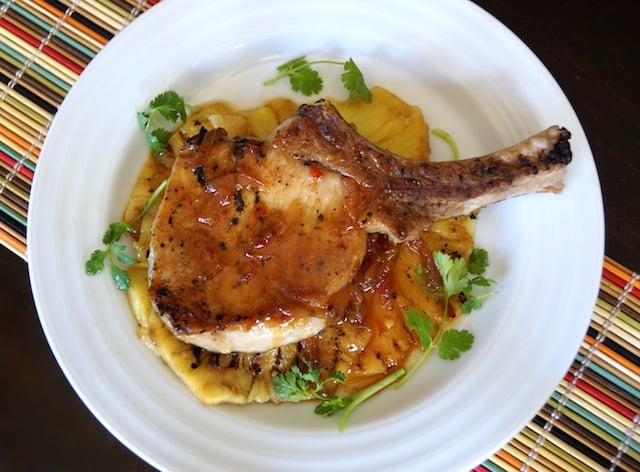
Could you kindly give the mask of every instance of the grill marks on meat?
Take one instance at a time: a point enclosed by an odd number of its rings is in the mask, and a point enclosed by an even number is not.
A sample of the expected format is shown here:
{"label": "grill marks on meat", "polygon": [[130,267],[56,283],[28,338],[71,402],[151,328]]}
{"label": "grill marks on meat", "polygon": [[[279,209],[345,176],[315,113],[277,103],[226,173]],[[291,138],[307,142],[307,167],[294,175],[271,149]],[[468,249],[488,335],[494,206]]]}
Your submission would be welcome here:
{"label": "grill marks on meat", "polygon": [[343,120],[330,103],[322,102],[313,105],[301,105],[297,115],[278,128],[271,142],[274,148],[295,158],[318,163],[354,180],[372,196],[365,213],[372,215],[367,219],[368,231],[385,233],[397,242],[415,238],[434,221],[448,217],[469,214],[491,203],[527,193],[544,191],[559,192],[563,187],[562,179],[566,166],[572,158],[569,142],[570,134],[566,129],[554,126],[520,143],[484,157],[450,162],[435,162],[407,160],[379,148],[360,136],[352,126]]}
{"label": "grill marks on meat", "polygon": [[442,163],[410,161],[381,150],[360,136],[327,101],[301,107],[295,116],[283,123],[267,141],[228,137],[222,129],[211,131],[177,155],[162,203],[153,225],[150,248],[149,289],[154,308],[179,339],[214,352],[261,352],[312,337],[328,325],[340,323],[342,292],[359,270],[366,253],[368,233],[386,233],[395,243],[414,238],[437,219],[471,213],[490,203],[532,191],[561,191],[563,170],[571,160],[568,131],[555,126],[511,148],[485,157]]}

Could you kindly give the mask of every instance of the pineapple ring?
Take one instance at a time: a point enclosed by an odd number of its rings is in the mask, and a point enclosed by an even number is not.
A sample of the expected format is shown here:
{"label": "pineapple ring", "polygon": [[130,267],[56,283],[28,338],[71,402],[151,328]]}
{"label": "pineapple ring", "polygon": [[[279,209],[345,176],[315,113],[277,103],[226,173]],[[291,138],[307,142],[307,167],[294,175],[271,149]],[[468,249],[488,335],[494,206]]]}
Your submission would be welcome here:
{"label": "pineapple ring", "polygon": [[[287,370],[303,356],[321,367],[343,371],[347,376],[347,382],[339,387],[339,395],[361,389],[398,367],[407,364],[418,347],[416,335],[405,326],[404,311],[409,308],[416,308],[432,316],[436,327],[443,308],[442,300],[429,294],[424,284],[438,290],[440,281],[431,256],[432,251],[442,250],[468,257],[473,247],[474,220],[465,216],[437,222],[416,241],[404,243],[399,247],[388,276],[388,282],[393,289],[393,294],[380,290],[362,295],[367,309],[365,327],[345,323],[339,327],[329,327],[315,339],[302,343],[303,347],[290,345],[259,354],[215,354],[197,348],[175,338],[153,310],[147,291],[147,253],[152,222],[160,202],[156,202],[140,221],[134,244],[139,261],[128,269],[132,283],[128,292],[129,304],[138,323],[137,336],[175,372],[193,394],[204,404],[266,402],[280,402],[272,386],[272,376]],[[174,134],[169,142],[169,152],[161,158],[167,165],[148,159],[141,169],[124,214],[124,221],[132,221],[155,189],[168,175],[172,152],[181,149],[188,137],[198,134],[202,129],[224,128],[230,136],[252,136],[264,139],[283,121],[294,114],[299,105],[287,99],[277,98],[258,108],[241,111],[224,102],[214,102],[200,106]],[[411,159],[429,159],[428,127],[419,108],[408,104],[384,88],[374,87],[372,103],[365,103],[359,100],[331,101],[346,120],[352,123],[362,135],[379,146]],[[416,275],[417,265],[423,266],[423,276],[419,279]],[[452,313],[460,314],[459,307],[452,299]]]}

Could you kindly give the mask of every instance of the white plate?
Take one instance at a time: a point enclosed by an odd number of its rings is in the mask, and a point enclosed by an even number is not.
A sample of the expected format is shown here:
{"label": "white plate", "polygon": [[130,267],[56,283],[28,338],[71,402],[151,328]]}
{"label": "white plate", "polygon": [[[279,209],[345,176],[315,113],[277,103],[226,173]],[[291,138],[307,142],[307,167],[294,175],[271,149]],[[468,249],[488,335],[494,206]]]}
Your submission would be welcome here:
{"label": "white plate", "polygon": [[[57,115],[40,158],[31,197],[28,233],[29,262],[34,296],[44,330],[57,359],[74,388],[98,419],[123,443],[154,466],[169,470],[462,470],[472,468],[512,438],[542,406],[573,360],[589,321],[599,281],[603,250],[603,213],[598,179],[587,139],[566,97],[541,63],[510,31],[472,3],[461,1],[313,1],[202,0],[185,2],[168,0],[150,10],[108,44],[78,80]],[[500,282],[498,295],[462,323],[477,336],[474,349],[453,364],[431,359],[414,379],[399,391],[387,391],[356,410],[344,434],[337,433],[337,419],[314,416],[311,405],[202,407],[158,359],[136,339],[134,322],[124,294],[117,291],[107,275],[90,278],[83,273],[83,263],[99,242],[109,222],[118,220],[147,149],[134,117],[159,92],[174,88],[191,103],[222,97],[244,106],[255,106],[270,97],[289,93],[287,84],[261,86],[277,65],[302,53],[318,58],[355,58],[371,85],[380,84],[422,107],[430,124],[452,132],[465,156],[478,155],[504,147],[558,122],[571,130],[574,159],[566,177],[566,188],[561,195],[530,195],[491,206],[479,215],[477,242],[492,255],[491,275]],[[341,95],[338,70],[329,66],[322,70],[328,94]],[[435,142],[433,152],[443,158],[447,150]]]}

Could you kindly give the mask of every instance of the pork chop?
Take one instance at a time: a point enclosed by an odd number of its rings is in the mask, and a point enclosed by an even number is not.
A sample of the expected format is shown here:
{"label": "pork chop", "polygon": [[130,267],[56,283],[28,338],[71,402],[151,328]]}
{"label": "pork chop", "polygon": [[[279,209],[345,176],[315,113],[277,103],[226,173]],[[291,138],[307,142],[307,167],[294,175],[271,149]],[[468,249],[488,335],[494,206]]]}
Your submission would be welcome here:
{"label": "pork chop", "polygon": [[472,213],[490,203],[529,192],[561,190],[564,169],[571,160],[568,130],[554,126],[515,146],[487,156],[451,162],[433,163],[407,160],[374,146],[345,121],[329,102],[301,106],[298,113],[278,127],[271,137],[263,141],[242,137],[229,137],[221,128],[195,137],[176,157],[164,196],[153,225],[149,259],[149,293],[155,309],[177,338],[213,352],[262,352],[316,335],[337,315],[336,298],[358,271],[366,253],[367,233],[382,232],[396,243],[415,238],[438,219]]}

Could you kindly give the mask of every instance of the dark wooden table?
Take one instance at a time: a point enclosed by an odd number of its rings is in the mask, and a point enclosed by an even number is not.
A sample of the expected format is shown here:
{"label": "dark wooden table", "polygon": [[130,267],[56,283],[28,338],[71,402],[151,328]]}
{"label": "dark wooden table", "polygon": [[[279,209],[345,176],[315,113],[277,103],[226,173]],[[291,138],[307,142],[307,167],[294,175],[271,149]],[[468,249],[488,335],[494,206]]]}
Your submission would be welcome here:
{"label": "dark wooden table", "polygon": [[[527,44],[547,66],[571,101],[589,137],[600,175],[606,211],[606,254],[631,269],[640,271],[640,191],[640,60],[637,22],[629,1],[576,0],[572,1],[530,0],[515,2],[508,0],[480,0],[476,2],[503,22]],[[0,390],[3,424],[0,434],[0,470],[148,470],[148,466],[116,441],[93,417],[78,398],[60,371],[43,336],[31,298],[26,264],[19,257],[0,247],[0,319],[3,327],[0,331],[0,353],[2,386]]]}

